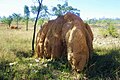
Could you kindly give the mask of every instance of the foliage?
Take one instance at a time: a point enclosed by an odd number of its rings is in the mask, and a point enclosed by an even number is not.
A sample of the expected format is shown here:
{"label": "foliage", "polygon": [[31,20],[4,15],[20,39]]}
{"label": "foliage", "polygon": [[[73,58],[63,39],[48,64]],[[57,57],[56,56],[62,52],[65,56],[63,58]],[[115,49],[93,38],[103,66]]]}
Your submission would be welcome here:
{"label": "foliage", "polygon": [[[55,16],[60,16],[66,14],[68,12],[74,13],[75,14],[79,16],[80,16],[80,10],[79,10],[75,8],[73,8],[73,7],[68,5],[68,2],[65,2],[63,5],[59,4],[57,4],[57,6],[52,8],[52,13],[49,12],[51,11],[49,11],[47,6],[46,5],[42,5],[41,7],[40,16],[42,18],[49,18],[49,16],[52,16],[50,15]],[[31,12],[34,14],[36,14],[38,9],[38,6],[31,6]]]}
{"label": "foliage", "polygon": [[11,24],[13,19],[12,16],[8,16],[10,17],[3,17],[1,20],[2,23],[6,24],[10,27]]}
{"label": "foliage", "polygon": [[[49,16],[48,7],[46,5],[42,5],[41,8],[39,17],[42,18],[49,18],[49,17],[48,14]],[[33,14],[37,14],[39,6],[34,6],[36,5],[32,6],[31,7],[31,11]]]}
{"label": "foliage", "polygon": [[16,24],[18,28],[18,24],[21,19],[21,15],[20,17],[21,14],[13,13],[12,16],[14,21],[16,21]]}
{"label": "foliage", "polygon": [[38,25],[40,25],[40,26],[44,24],[44,23],[48,21],[48,19],[44,19],[42,18],[38,20]]}
{"label": "foliage", "polygon": [[38,21],[38,25],[42,25],[44,23],[44,19],[39,19]]}
{"label": "foliage", "polygon": [[29,8],[26,4],[24,7],[24,12],[26,20],[26,32],[28,29],[28,24],[30,13]]}
{"label": "foliage", "polygon": [[14,13],[12,14],[13,20],[18,21],[21,19],[21,14]]}
{"label": "foliage", "polygon": [[95,19],[97,18],[94,18],[90,19],[84,21],[90,24],[106,24],[111,23],[116,24],[120,24],[120,19],[118,18],[113,19],[111,18],[103,18]]}
{"label": "foliage", "polygon": [[101,33],[103,37],[106,38],[108,35],[109,37],[109,33],[107,29],[100,29],[100,35]]}
{"label": "foliage", "polygon": [[25,17],[29,17],[30,15],[29,7],[26,5],[24,7],[24,11]]}
{"label": "foliage", "polygon": [[114,24],[108,24],[107,28],[100,29],[100,32],[103,36],[104,37],[110,36],[115,37],[117,38],[119,35],[116,28],[114,28],[116,27],[112,25]]}
{"label": "foliage", "polygon": [[118,33],[116,28],[115,27],[115,26],[111,25],[113,24],[110,24],[107,30],[108,30],[109,34],[113,37],[118,37]]}
{"label": "foliage", "polygon": [[66,14],[68,12],[74,13],[75,14],[79,16],[80,16],[80,10],[79,10],[75,8],[73,8],[73,7],[68,5],[68,2],[65,2],[63,5],[59,4],[57,4],[57,7],[53,7],[52,9],[53,13],[53,15],[58,16],[60,16]]}

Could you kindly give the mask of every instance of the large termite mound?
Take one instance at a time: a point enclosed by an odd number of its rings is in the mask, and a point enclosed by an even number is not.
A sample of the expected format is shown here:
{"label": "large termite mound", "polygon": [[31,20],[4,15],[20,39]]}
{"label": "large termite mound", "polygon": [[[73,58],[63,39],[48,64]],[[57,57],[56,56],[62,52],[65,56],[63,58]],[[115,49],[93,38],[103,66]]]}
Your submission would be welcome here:
{"label": "large termite mound", "polygon": [[58,17],[57,19],[48,21],[48,23],[45,23],[42,27],[37,34],[36,43],[36,53],[38,57],[43,58],[49,58],[53,59],[56,58],[60,58],[62,56],[67,56],[67,58],[73,69],[77,70],[75,71],[79,71],[83,70],[84,67],[87,62],[88,61],[93,49],[92,43],[93,39],[93,35],[90,26],[82,21],[82,19],[74,14],[70,13],[68,13],[63,16]]}

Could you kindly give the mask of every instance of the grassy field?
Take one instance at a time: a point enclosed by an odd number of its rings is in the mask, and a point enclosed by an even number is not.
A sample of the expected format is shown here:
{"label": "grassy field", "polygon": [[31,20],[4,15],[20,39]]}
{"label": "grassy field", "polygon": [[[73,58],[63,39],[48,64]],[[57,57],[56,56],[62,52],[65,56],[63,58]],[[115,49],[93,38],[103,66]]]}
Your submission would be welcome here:
{"label": "grassy field", "polygon": [[6,29],[8,28],[4,26],[0,26],[0,80],[119,80],[120,78],[120,37],[116,38],[109,37],[105,38],[102,37],[99,33],[99,28],[97,27],[92,27],[92,28],[94,35],[94,40],[93,44],[94,48],[93,56],[92,58],[81,73],[72,72],[70,67],[65,57],[58,60],[35,59],[30,56],[32,56],[31,51],[31,45],[33,32],[33,28],[31,26],[29,30],[30,31],[25,31],[25,28],[21,27],[23,28],[16,30]]}

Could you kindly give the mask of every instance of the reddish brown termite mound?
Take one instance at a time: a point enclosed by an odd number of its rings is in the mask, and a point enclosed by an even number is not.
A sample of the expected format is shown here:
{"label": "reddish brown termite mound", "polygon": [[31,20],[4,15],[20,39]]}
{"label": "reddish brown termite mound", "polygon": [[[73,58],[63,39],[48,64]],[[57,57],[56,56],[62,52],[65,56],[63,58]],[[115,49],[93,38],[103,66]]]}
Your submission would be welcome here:
{"label": "reddish brown termite mound", "polygon": [[93,34],[89,25],[83,22],[83,20],[79,17],[74,14],[70,13],[68,13],[63,16],[58,17],[57,19],[48,21],[48,23],[45,23],[37,34],[36,43],[36,53],[38,57],[43,58],[49,58],[53,59],[56,58],[60,58],[62,56],[67,56],[67,58],[70,64],[74,70],[78,71],[82,71],[85,65],[88,61],[91,54],[93,50],[92,41],[93,43]]}

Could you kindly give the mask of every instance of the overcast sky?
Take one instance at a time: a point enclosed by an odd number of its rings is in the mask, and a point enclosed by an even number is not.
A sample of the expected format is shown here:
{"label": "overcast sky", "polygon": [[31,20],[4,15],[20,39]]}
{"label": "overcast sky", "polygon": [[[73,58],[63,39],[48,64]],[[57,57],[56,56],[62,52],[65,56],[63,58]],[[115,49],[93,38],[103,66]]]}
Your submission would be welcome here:
{"label": "overcast sky", "polygon": [[[120,9],[119,11],[120,5],[120,0],[68,0],[68,4],[71,6],[80,10],[80,15],[82,19],[98,18],[103,18],[101,17],[110,18],[120,18]],[[33,0],[0,0],[0,16],[8,16],[14,13],[19,13],[23,15],[24,13],[24,5],[28,5],[30,7],[32,5],[34,5]],[[47,7],[48,5],[50,9],[51,6],[57,6],[55,5],[60,3],[63,4],[64,2],[64,0],[43,0],[43,4],[47,5]]]}

